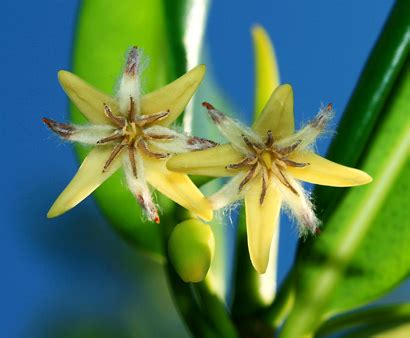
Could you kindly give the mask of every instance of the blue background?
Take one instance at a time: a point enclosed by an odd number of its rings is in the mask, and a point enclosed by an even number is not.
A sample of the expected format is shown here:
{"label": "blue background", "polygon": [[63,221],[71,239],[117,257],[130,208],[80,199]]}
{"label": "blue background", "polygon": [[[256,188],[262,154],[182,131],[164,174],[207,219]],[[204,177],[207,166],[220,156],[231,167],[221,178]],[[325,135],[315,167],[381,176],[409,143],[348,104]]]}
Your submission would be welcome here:
{"label": "blue background", "polygon": [[[66,111],[67,100],[58,84],[56,74],[60,68],[69,69],[71,48],[78,1],[58,0],[46,0],[38,2],[3,1],[1,7],[3,15],[0,24],[1,43],[0,82],[3,148],[1,157],[0,238],[0,262],[2,270],[0,281],[0,337],[36,337],[57,336],[54,330],[66,330],[65,326],[77,326],[86,321],[99,326],[102,317],[106,326],[125,327],[132,323],[137,337],[176,336],[181,326],[172,312],[169,298],[166,294],[159,299],[152,294],[153,290],[165,289],[165,283],[158,267],[132,252],[110,229],[101,217],[92,199],[88,199],[63,217],[48,221],[45,216],[50,204],[75,172],[77,165],[71,147],[58,141],[42,126],[41,117],[45,115],[62,117]],[[305,121],[315,113],[321,103],[333,102],[339,119],[366,59],[394,0],[286,1],[259,0],[239,1],[217,0],[211,5],[206,40],[210,50],[215,79],[243,114],[251,113],[253,105],[253,61],[250,27],[255,23],[260,23],[266,28],[274,41],[279,62],[282,82],[292,83],[295,92],[297,121]],[[281,280],[292,260],[297,236],[295,228],[284,219],[281,233],[279,275]],[[403,287],[391,295],[392,300],[401,298],[409,288]],[[327,141],[318,145],[321,153],[325,152]],[[153,325],[152,318],[164,325]]]}

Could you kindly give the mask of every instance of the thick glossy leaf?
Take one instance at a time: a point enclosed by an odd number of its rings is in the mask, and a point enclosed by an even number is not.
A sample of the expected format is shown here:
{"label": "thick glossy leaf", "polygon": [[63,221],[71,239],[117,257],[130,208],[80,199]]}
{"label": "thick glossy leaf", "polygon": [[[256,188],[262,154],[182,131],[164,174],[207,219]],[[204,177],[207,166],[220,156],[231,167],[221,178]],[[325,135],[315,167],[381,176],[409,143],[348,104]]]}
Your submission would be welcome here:
{"label": "thick glossy leaf", "polygon": [[[408,94],[410,90],[410,81],[407,68],[403,68],[398,82],[378,124],[372,135],[371,143],[367,147],[362,169],[374,177],[374,182],[366,186],[350,189],[329,218],[322,234],[312,242],[308,250],[304,250],[303,256],[299,256],[296,280],[296,303],[282,331],[283,337],[295,337],[314,330],[320,319],[332,313],[367,302],[386,292],[409,274],[410,252],[405,249],[410,240],[410,230],[407,224],[409,214],[407,205],[410,195],[409,184],[404,185],[405,178],[409,171],[410,130]],[[342,272],[349,266],[347,278],[343,279]],[[348,279],[354,275],[354,280]]]}
{"label": "thick glossy leaf", "polygon": [[[379,325],[386,327],[388,326],[398,327],[405,322],[410,323],[410,303],[403,303],[401,304],[387,305],[368,308],[338,316],[330,320],[320,327],[314,336],[318,338],[327,337],[332,334],[340,334],[344,332],[352,332],[352,328],[355,334],[361,331],[363,335],[357,337],[368,337],[369,335],[362,332],[362,329],[369,333],[369,328],[377,329],[376,333],[381,331]],[[347,335],[343,335],[343,337],[351,337],[348,333]],[[397,337],[392,335],[391,335],[391,337]]]}
{"label": "thick glossy leaf", "polygon": [[[176,52],[175,44],[183,39],[183,26],[176,32],[169,31],[175,22],[180,22],[184,13],[168,12],[172,9],[164,4],[168,1],[158,0],[123,0],[120,5],[114,2],[106,0],[100,1],[84,1],[81,6],[79,15],[77,32],[74,43],[73,72],[106,93],[112,94],[123,65],[125,53],[130,46],[137,45],[144,50],[146,68],[143,73],[144,92],[149,92],[160,87],[173,80],[186,71],[185,47]],[[127,190],[123,183],[122,172],[117,172],[96,191],[94,195],[103,212],[115,228],[128,240],[137,247],[161,260],[163,259],[159,235],[159,225],[143,221],[140,209],[134,198]],[[172,212],[175,205],[161,196],[161,208],[164,214]],[[72,107],[72,120],[76,122],[84,122],[83,118],[76,109]],[[78,153],[82,158],[86,152],[78,147]],[[182,7],[187,1],[179,1]]]}

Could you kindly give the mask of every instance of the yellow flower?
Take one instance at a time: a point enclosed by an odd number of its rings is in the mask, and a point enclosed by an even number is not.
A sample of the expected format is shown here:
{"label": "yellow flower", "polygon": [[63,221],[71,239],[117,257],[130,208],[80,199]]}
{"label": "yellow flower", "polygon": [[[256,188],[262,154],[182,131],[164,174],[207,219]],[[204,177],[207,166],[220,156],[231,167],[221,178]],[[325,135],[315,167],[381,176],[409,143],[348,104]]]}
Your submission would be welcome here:
{"label": "yellow flower", "polygon": [[249,252],[254,267],[260,273],[265,273],[267,266],[272,238],[278,223],[280,209],[283,204],[296,219],[301,234],[315,233],[319,224],[308,194],[303,188],[299,180],[322,185],[345,187],[366,184],[372,180],[370,176],[359,170],[343,166],[328,160],[314,153],[312,146],[318,136],[324,131],[329,120],[333,114],[332,105],[322,108],[314,119],[298,132],[294,131],[293,93],[290,85],[285,84],[278,87],[272,94],[252,128],[247,127],[223,114],[208,103],[203,104],[208,110],[209,115],[222,134],[231,143],[217,146],[211,149],[176,155],[167,161],[167,168],[174,171],[192,174],[218,177],[232,176],[231,180],[209,199],[215,210],[220,209],[240,199],[244,199],[245,205]]}
{"label": "yellow flower", "polygon": [[43,119],[47,126],[64,139],[93,145],[95,146],[84,160],[77,173],[49,210],[47,217],[56,217],[71,209],[88,196],[117,170],[123,166],[128,187],[135,196],[149,220],[159,222],[158,212],[147,183],[168,197],[207,221],[212,220],[212,210],[210,204],[186,174],[167,171],[165,160],[170,154],[193,150],[204,149],[216,145],[210,141],[177,133],[169,127],[181,113],[203,79],[205,67],[200,65],[173,82],[158,90],[143,96],[140,95],[140,60],[138,48],[134,47],[129,51],[123,75],[120,81],[116,98],[107,96],[68,71],[59,71],[59,80],[66,93],[91,124],[87,125],[75,125],[55,122],[49,119]]}

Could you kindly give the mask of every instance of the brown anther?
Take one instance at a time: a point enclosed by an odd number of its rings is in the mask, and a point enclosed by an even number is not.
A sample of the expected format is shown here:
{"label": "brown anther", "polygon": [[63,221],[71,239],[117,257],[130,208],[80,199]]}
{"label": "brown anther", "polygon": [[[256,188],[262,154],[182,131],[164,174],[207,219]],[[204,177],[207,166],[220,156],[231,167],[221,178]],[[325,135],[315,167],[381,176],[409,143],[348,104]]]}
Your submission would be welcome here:
{"label": "brown anther", "polygon": [[282,155],[287,155],[295,150],[301,144],[302,140],[298,140],[298,141],[291,145],[286,147],[276,149],[277,152]]}
{"label": "brown anther", "polygon": [[281,162],[282,161],[287,165],[293,167],[304,167],[310,165],[310,163],[305,163],[297,162],[290,160],[286,158],[281,158]]}
{"label": "brown anther", "polygon": [[242,181],[240,182],[238,191],[241,192],[244,187],[253,177],[258,166],[258,164],[254,164],[250,169],[248,173]]}
{"label": "brown anther", "polygon": [[140,125],[138,126],[143,126],[147,124],[153,123],[153,122],[162,120],[169,116],[169,110],[161,112],[159,112],[158,113],[141,115],[136,118],[136,122]]}
{"label": "brown anther", "polygon": [[70,124],[66,124],[57,122],[53,120],[47,118],[43,118],[42,121],[54,132],[60,136],[64,138],[69,138],[75,131],[76,130],[74,126]]}
{"label": "brown anther", "polygon": [[104,104],[104,111],[107,118],[114,124],[121,128],[123,128],[126,124],[126,120],[124,117],[115,115],[112,111],[110,107],[105,103]]}
{"label": "brown anther", "polygon": [[124,136],[122,133],[115,133],[107,137],[101,139],[96,142],[98,144],[104,144],[119,140],[125,137]]}
{"label": "brown anther", "polygon": [[131,95],[130,98],[130,99],[128,111],[128,118],[130,122],[134,122],[136,117],[136,109],[134,100]]}
{"label": "brown anther", "polygon": [[271,130],[268,130],[267,135],[267,141],[266,139],[265,145],[269,148],[273,145],[274,141],[273,135]]}
{"label": "brown anther", "polygon": [[226,166],[226,169],[240,169],[256,163],[257,159],[257,158],[253,156],[250,156],[246,157],[241,161],[237,163],[230,164]]}
{"label": "brown anther", "polygon": [[115,145],[108,159],[104,165],[103,170],[101,171],[106,172],[113,161],[119,154],[121,151],[126,145],[126,144],[124,141]]}
{"label": "brown anther", "polygon": [[262,180],[262,186],[261,193],[259,201],[260,205],[262,205],[266,196],[267,188],[267,183],[268,177],[267,171],[265,167],[263,167]]}
{"label": "brown anther", "polygon": [[333,110],[333,104],[332,103],[328,103],[326,107],[326,110]]}
{"label": "brown anther", "polygon": [[132,170],[133,174],[135,178],[138,178],[137,171],[135,156],[134,149],[135,151],[134,144],[129,144],[128,147],[128,154]]}
{"label": "brown anther", "polygon": [[166,153],[159,153],[151,151],[148,147],[146,143],[143,139],[140,139],[137,144],[138,148],[142,150],[146,155],[159,159],[163,159],[168,157],[170,155]]}
{"label": "brown anther", "polygon": [[144,133],[144,137],[151,140],[171,140],[175,138],[175,136],[173,135],[158,134],[150,133]]}
{"label": "brown anther", "polygon": [[260,153],[263,149],[264,148],[260,145],[254,142],[250,141],[248,137],[244,135],[242,135],[242,137],[246,145],[252,150],[258,153]]}
{"label": "brown anther", "polygon": [[299,196],[299,194],[296,190],[289,182],[286,177],[280,169],[281,168],[278,168],[280,175],[280,177],[279,178],[282,183],[283,184],[292,191],[295,195]]}

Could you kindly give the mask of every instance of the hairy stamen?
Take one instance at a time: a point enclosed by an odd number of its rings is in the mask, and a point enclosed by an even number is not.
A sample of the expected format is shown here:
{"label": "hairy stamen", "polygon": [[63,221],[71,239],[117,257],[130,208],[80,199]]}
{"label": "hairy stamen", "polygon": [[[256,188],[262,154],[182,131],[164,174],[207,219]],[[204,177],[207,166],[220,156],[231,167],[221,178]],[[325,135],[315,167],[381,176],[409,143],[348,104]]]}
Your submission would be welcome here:
{"label": "hairy stamen", "polygon": [[268,130],[267,135],[267,139],[265,143],[268,148],[272,147],[272,146],[274,142],[274,140],[273,135],[271,130]]}
{"label": "hairy stamen", "polygon": [[110,107],[105,103],[104,104],[104,112],[106,116],[109,120],[120,128],[123,128],[126,124],[126,120],[124,117],[118,116],[114,114],[113,113]]}
{"label": "hairy stamen", "polygon": [[267,171],[265,167],[263,167],[262,178],[262,186],[260,198],[259,202],[261,206],[262,205],[266,196],[267,188],[268,175]]}
{"label": "hairy stamen", "polygon": [[122,134],[121,132],[119,133],[117,132],[107,137],[101,139],[96,142],[98,144],[104,144],[119,140],[123,138],[124,138],[123,132]]}
{"label": "hairy stamen", "polygon": [[225,167],[228,169],[240,169],[256,163],[257,162],[257,158],[253,156],[247,156],[249,157],[245,157],[244,159],[237,163],[230,164]]}
{"label": "hairy stamen", "polygon": [[276,149],[277,152],[282,155],[287,155],[295,150],[301,144],[302,140],[299,140],[293,144],[289,146]]}
{"label": "hairy stamen", "polygon": [[310,163],[305,163],[297,162],[290,160],[286,158],[281,158],[281,162],[282,161],[287,165],[293,167],[304,167],[310,165]]}
{"label": "hairy stamen", "polygon": [[244,187],[253,177],[258,166],[258,164],[254,164],[250,169],[248,173],[245,177],[241,182],[239,185],[239,192],[241,192]]}
{"label": "hairy stamen", "polygon": [[116,145],[114,147],[108,159],[104,165],[102,172],[106,172],[113,161],[119,154],[122,150],[127,144],[127,143],[123,141],[124,142],[119,143]]}
{"label": "hairy stamen", "polygon": [[169,110],[161,112],[159,112],[158,113],[141,115],[136,118],[137,123],[142,127],[142,126],[158,121],[162,120],[169,116]]}
{"label": "hairy stamen", "polygon": [[129,144],[128,147],[128,154],[132,170],[133,174],[136,177],[134,178],[138,178],[137,171],[137,169],[135,155],[134,150],[135,152],[134,144]]}
{"label": "hairy stamen", "polygon": [[289,182],[284,174],[280,168],[278,166],[278,170],[280,174],[280,176],[278,177],[282,184],[283,184],[292,191],[295,195],[299,196],[299,194],[296,190]]}
{"label": "hairy stamen", "polygon": [[144,137],[150,140],[170,140],[175,139],[176,136],[174,135],[159,134],[151,133],[144,133]]}
{"label": "hairy stamen", "polygon": [[130,98],[130,99],[128,111],[128,115],[129,121],[134,122],[136,117],[136,109],[134,100],[131,95]]}
{"label": "hairy stamen", "polygon": [[164,153],[160,153],[151,151],[148,147],[146,143],[143,139],[140,139],[137,144],[138,148],[142,150],[146,155],[159,159],[163,159],[168,157],[169,155],[170,154]]}
{"label": "hairy stamen", "polygon": [[250,141],[248,137],[244,135],[242,135],[242,137],[246,145],[252,150],[259,154],[262,150],[263,152],[263,147],[260,145],[254,142]]}

